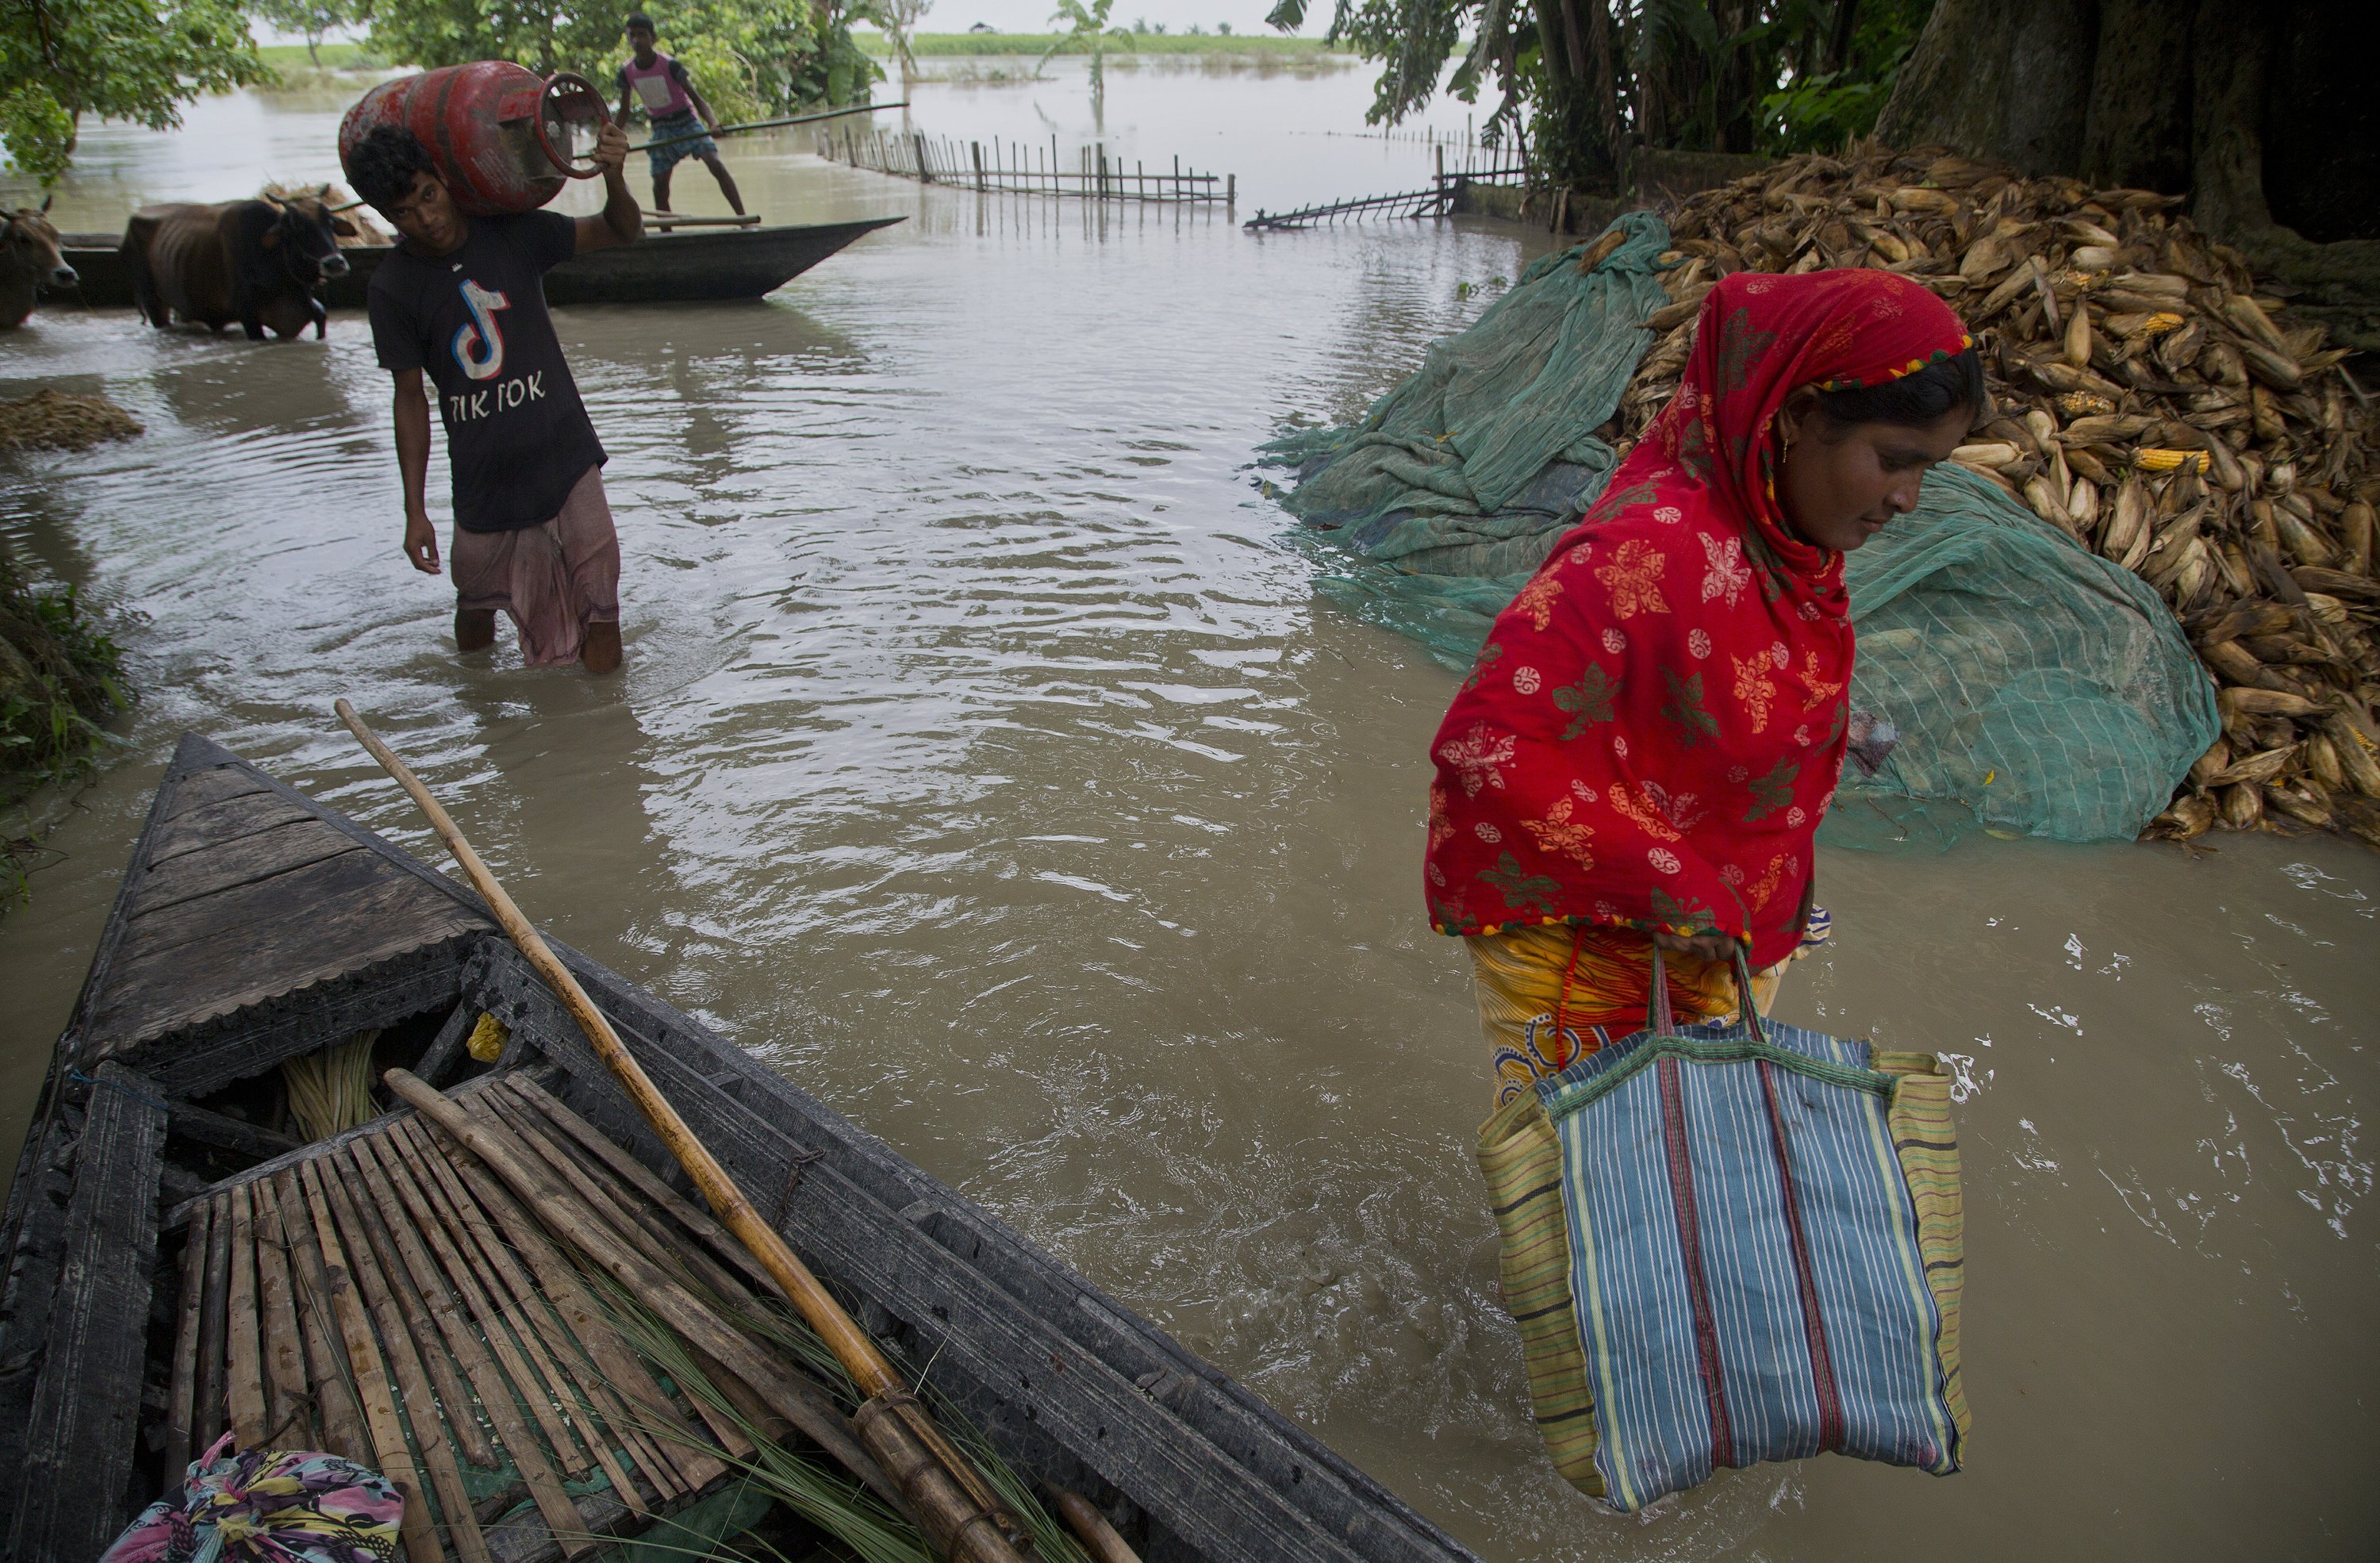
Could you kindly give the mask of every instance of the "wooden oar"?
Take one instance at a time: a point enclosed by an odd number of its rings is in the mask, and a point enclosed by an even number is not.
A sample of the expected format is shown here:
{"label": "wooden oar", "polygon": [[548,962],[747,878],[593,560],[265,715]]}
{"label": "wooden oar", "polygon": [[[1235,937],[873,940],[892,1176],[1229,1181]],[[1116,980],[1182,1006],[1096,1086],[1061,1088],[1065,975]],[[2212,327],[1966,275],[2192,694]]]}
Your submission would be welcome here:
{"label": "wooden oar", "polygon": [[908,107],[907,101],[865,104],[828,111],[722,127],[715,131],[706,128],[661,139],[628,148],[632,151],[668,146],[709,137],[797,125],[855,115]]}
{"label": "wooden oar", "polygon": [[348,701],[341,697],[334,708],[342,721],[421,809],[504,930],[565,1004],[650,1125],[692,1178],[723,1225],[749,1250],[840,1361],[866,1399],[852,1419],[859,1442],[896,1484],[936,1550],[955,1563],[1024,1563],[1013,1539],[1022,1529],[971,1462],[947,1441],[888,1360],[767,1222],[638,1064],[606,1018],[513,902],[438,802],[395,754],[364,724]]}

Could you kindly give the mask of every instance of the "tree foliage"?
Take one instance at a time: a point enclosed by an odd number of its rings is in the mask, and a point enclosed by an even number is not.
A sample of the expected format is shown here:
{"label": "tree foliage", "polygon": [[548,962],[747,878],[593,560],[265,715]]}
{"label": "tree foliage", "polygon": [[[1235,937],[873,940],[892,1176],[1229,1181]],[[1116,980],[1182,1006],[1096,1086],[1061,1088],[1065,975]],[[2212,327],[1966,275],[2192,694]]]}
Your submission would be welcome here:
{"label": "tree foliage", "polygon": [[313,67],[320,68],[319,46],[324,36],[335,29],[359,19],[355,0],[252,0],[251,9],[279,28],[298,33],[304,40]]}
{"label": "tree foliage", "polygon": [[[1487,88],[1497,95],[1488,131],[1496,141],[1523,134],[1548,179],[1590,190],[1617,187],[1634,147],[1730,152],[1782,151],[1834,146],[1871,129],[1933,0],[1336,0],[1330,35],[1383,65],[1369,119],[1394,124],[1425,107],[1441,89],[1470,103]],[[1286,31],[1303,24],[1308,0],[1280,0],[1268,20]],[[1445,69],[1465,35],[1473,42],[1450,77]]]}
{"label": "tree foliage", "polygon": [[69,164],[81,115],[127,120],[162,130],[178,126],[180,106],[202,94],[263,79],[270,73],[257,57],[244,13],[231,0],[10,0],[0,11],[0,135],[14,168],[52,185]]}
{"label": "tree foliage", "polygon": [[1120,43],[1128,50],[1135,42],[1132,30],[1110,23],[1110,14],[1114,0],[1094,0],[1087,6],[1082,0],[1060,0],[1050,19],[1054,24],[1063,24],[1070,30],[1057,37],[1040,57],[1040,65],[1062,50],[1070,49],[1090,55],[1089,75],[1095,127],[1103,124],[1103,56],[1112,43]]}
{"label": "tree foliage", "polygon": [[[685,62],[704,95],[724,122],[795,112],[821,103],[836,106],[862,101],[883,72],[852,38],[851,24],[859,19],[882,23],[874,0],[820,0],[810,5],[771,4],[766,0],[681,0],[653,7],[662,49]],[[615,70],[628,57],[620,24],[629,7],[613,0],[367,0],[373,51],[395,61],[430,67],[484,59],[511,59],[542,74],[567,68],[586,75],[608,92]]]}

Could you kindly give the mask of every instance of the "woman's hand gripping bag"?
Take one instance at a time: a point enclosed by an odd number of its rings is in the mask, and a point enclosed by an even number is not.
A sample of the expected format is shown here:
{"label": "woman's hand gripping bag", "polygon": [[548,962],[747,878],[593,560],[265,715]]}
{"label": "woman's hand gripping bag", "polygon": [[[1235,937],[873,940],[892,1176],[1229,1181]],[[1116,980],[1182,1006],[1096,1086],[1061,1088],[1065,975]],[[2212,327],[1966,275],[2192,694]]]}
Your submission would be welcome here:
{"label": "woman's hand gripping bag", "polygon": [[1892,1052],[1758,1018],[1675,1027],[1656,972],[1656,1012],[1645,1030],[1586,1057],[1510,1102],[1481,1128],[1477,1152],[1500,1230],[1503,1301],[1521,1330],[1535,1419],[1558,1472],[1582,1490],[1628,1512],[1707,1479],[1717,1468],[1836,1452],[1945,1473],[1958,1469],[1969,1422],[1958,1364],[1963,1223],[1948,1082],[1932,1055]]}

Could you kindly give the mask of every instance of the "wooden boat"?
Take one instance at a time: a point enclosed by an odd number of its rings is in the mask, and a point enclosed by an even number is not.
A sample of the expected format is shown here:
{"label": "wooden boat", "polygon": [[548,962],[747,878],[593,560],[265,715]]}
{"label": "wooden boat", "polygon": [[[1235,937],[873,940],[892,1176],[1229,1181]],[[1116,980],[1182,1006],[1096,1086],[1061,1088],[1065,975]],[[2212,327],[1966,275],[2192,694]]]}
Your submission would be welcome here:
{"label": "wooden boat", "polygon": [[[889,217],[841,223],[650,235],[636,245],[577,257],[553,268],[545,276],[546,299],[553,306],[742,299],[762,297],[868,233],[906,219]],[[41,302],[49,309],[133,307],[133,289],[115,235],[79,233],[64,236],[63,254],[80,277],[77,289],[48,291]],[[354,247],[341,250],[352,269],[322,288],[323,301],[332,308],[362,309],[370,281],[387,248]]]}
{"label": "wooden boat", "polygon": [[[0,1304],[0,1489],[17,1497],[4,1556],[13,1563],[88,1563],[166,1483],[165,1447],[192,1392],[185,1350],[202,1305],[221,1316],[210,1255],[189,1234],[232,1205],[264,1220],[272,1188],[303,1171],[317,1199],[362,1198],[326,1187],[366,1137],[428,1144],[430,1123],[402,1107],[347,1133],[301,1146],[274,1125],[281,1066],[375,1028],[374,1067],[408,1066],[458,1106],[548,1092],[648,1188],[674,1170],[563,1008],[472,895],[395,846],[202,737],[185,736],[155,796],[28,1133],[0,1232],[8,1268]],[[714,1032],[559,943],[554,947],[680,1113],[913,1380],[922,1370],[1022,1474],[1079,1492],[1102,1508],[1149,1560],[1360,1559],[1446,1563],[1471,1556],[1374,1481],[1123,1305]],[[552,1532],[532,1513],[488,1530],[486,1555],[500,1563],[559,1557]],[[485,1013],[509,1028],[499,1060],[476,1062],[463,1040]],[[591,1525],[627,1523],[626,1510],[580,1505]],[[261,1351],[276,1351],[268,1307]]]}

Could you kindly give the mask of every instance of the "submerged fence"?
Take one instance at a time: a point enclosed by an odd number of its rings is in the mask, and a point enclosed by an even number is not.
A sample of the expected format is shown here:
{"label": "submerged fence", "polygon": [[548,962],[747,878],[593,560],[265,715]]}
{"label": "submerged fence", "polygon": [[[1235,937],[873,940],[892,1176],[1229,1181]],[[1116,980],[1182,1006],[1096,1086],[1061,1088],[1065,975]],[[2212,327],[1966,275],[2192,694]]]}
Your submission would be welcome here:
{"label": "submerged fence", "polygon": [[1439,144],[1433,184],[1427,188],[1345,200],[1280,213],[1268,213],[1260,209],[1243,227],[1249,231],[1297,229],[1371,219],[1442,217],[1451,213],[1459,192],[1466,185],[1526,185],[1531,173],[1525,162],[1481,167],[1468,155],[1462,169],[1448,172],[1443,143]]}
{"label": "submerged fence", "polygon": [[844,128],[819,133],[817,146],[821,156],[881,174],[989,193],[1017,193],[1123,201],[1235,204],[1236,176],[1184,169],[1178,157],[1153,170],[1138,160],[1127,166],[1121,158],[1111,159],[1104,143],[1081,147],[1070,168],[1054,136],[1046,147],[1016,142],[964,142],[915,133]]}

